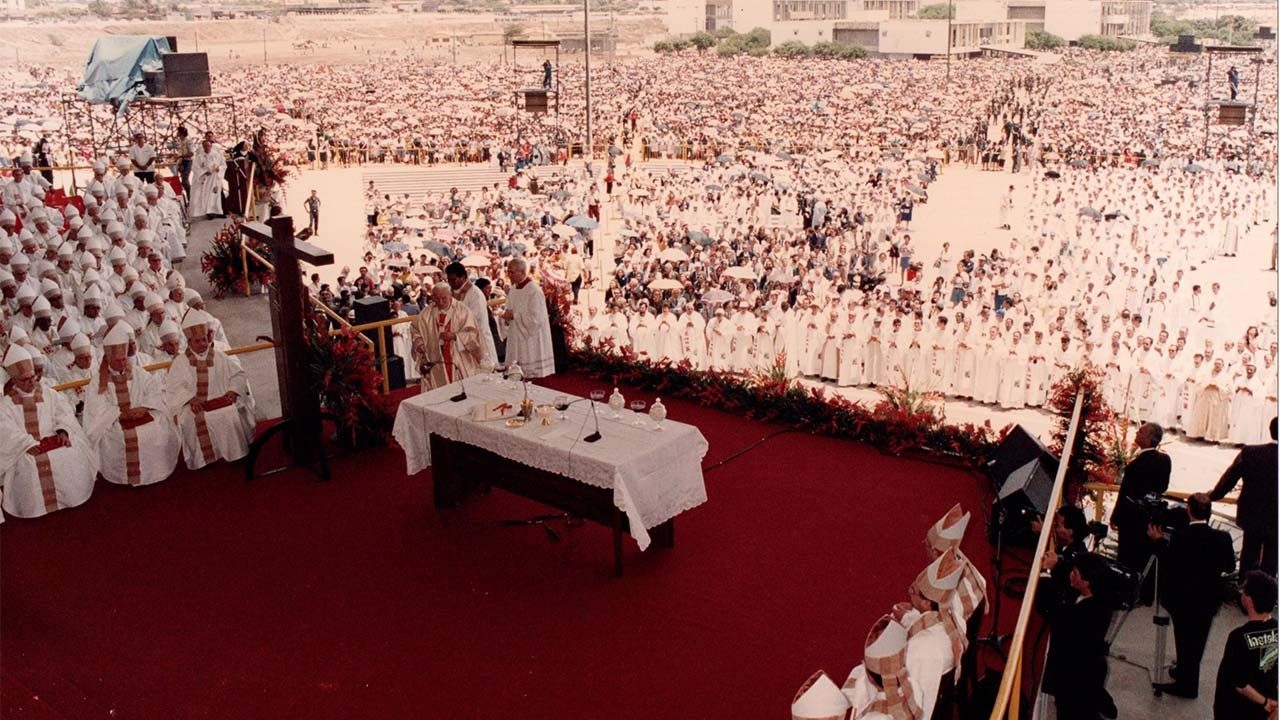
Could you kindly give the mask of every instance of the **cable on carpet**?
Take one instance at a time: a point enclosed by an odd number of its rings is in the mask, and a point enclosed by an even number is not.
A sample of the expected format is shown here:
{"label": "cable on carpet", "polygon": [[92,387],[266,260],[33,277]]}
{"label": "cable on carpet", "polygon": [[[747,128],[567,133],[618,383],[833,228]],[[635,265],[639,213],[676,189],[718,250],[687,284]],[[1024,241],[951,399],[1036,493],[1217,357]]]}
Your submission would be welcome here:
{"label": "cable on carpet", "polygon": [[702,467],[704,474],[720,467],[755,449],[774,438],[787,433],[796,432],[796,430],[788,428],[778,430],[767,435],[742,449],[737,451],[713,464]]}

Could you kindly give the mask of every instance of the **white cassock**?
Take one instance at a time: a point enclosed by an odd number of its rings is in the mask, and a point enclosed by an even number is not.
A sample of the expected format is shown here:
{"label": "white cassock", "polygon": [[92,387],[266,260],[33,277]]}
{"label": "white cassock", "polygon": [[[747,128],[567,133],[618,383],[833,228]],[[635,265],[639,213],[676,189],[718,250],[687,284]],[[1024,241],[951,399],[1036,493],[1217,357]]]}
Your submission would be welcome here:
{"label": "white cassock", "polygon": [[489,325],[489,310],[483,291],[468,282],[466,292],[458,299],[470,310],[478,328],[480,337],[482,354],[480,363],[481,367],[496,367],[498,363],[495,343]]}
{"label": "white cassock", "polygon": [[657,326],[655,336],[656,359],[668,360],[677,364],[683,357],[679,333],[679,324],[676,316],[669,311],[665,311],[656,318]]}
{"label": "white cassock", "polygon": [[861,322],[854,317],[850,317],[843,327],[839,340],[839,367],[837,379],[838,386],[845,387],[861,385],[863,381],[862,355],[859,346],[862,342],[863,328]]}
{"label": "white cassock", "polygon": [[657,361],[656,335],[654,326],[656,321],[645,311],[641,311],[631,326],[632,347],[637,357],[642,360]]}
{"label": "white cassock", "polygon": [[[34,394],[25,396],[15,389],[0,399],[0,481],[3,485],[3,509],[13,516],[28,518],[38,517],[54,511],[79,505],[91,496],[97,472],[97,462],[89,443],[76,419],[73,407],[63,395],[38,385]],[[55,448],[34,456],[27,451],[38,446],[41,439],[56,435],[63,430],[70,439],[70,446]]]}
{"label": "white cassock", "polygon": [[553,350],[545,297],[539,285],[529,277],[522,285],[513,287],[508,291],[507,309],[513,313],[513,319],[506,322],[506,362],[508,366],[518,364],[525,378],[538,378],[552,375],[555,371]]}
{"label": "white cassock", "polygon": [[[255,428],[254,405],[245,371],[236,359],[215,348],[210,348],[204,359],[198,358],[189,350],[174,361],[168,372],[165,390],[170,415],[175,417],[182,443],[183,455],[189,468],[195,470],[217,460],[236,461],[247,454]],[[194,413],[188,403],[203,389],[202,399],[217,398],[232,390],[239,394],[231,405]]]}
{"label": "white cassock", "polygon": [[820,361],[819,365],[820,375],[824,380],[836,381],[840,370],[840,348],[845,325],[837,318],[830,318],[825,325],[826,333],[820,354]]}
{"label": "white cassock", "polygon": [[706,323],[702,316],[695,312],[681,315],[678,322],[681,351],[684,357],[694,369],[704,369],[706,365],[706,357],[707,353],[705,329]]}
{"label": "white cassock", "polygon": [[[921,718],[932,718],[943,676],[955,671],[955,661],[951,642],[943,625],[936,624],[911,636],[907,644],[905,661],[909,678],[920,696]],[[913,608],[902,618],[902,623],[910,627],[921,615]],[[950,608],[945,608],[940,612],[951,612]]]}
{"label": "white cassock", "polygon": [[1001,369],[1000,380],[997,391],[997,400],[1001,408],[1008,409],[1016,409],[1025,407],[1027,394],[1026,392],[1027,376],[1029,372],[1026,349],[1019,341],[1006,346]]}
{"label": "white cassock", "polygon": [[883,385],[885,381],[884,342],[886,329],[880,316],[874,316],[869,319],[867,326],[867,339],[862,351],[863,359],[863,375],[866,383],[874,385]]}
{"label": "white cassock", "polygon": [[207,154],[201,145],[195,148],[192,159],[191,184],[191,196],[188,214],[193,218],[211,214],[219,214],[223,213],[222,200],[222,185],[226,167],[226,162],[221,148],[215,145]]}
{"label": "white cassock", "polygon": [[[104,391],[99,391],[98,378],[93,378],[85,399],[84,420],[85,432],[98,454],[99,471],[106,480],[117,484],[140,485],[152,484],[169,478],[177,464],[181,443],[165,402],[163,378],[131,365],[119,384],[111,377]],[[152,419],[127,429],[120,422],[121,410],[125,407],[146,409]]]}
{"label": "white cassock", "polygon": [[1228,437],[1229,442],[1250,445],[1263,443],[1267,432],[1267,405],[1263,398],[1264,385],[1256,375],[1252,378],[1238,377],[1230,403]]}
{"label": "white cassock", "polygon": [[753,349],[754,368],[767,373],[776,364],[777,352],[775,341],[776,325],[766,318],[759,321],[755,333]]}
{"label": "white cassock", "polygon": [[976,367],[973,399],[984,404],[991,404],[996,402],[1001,380],[1001,373],[1004,363],[1003,359],[1007,354],[1007,345],[998,337],[993,338],[988,335],[981,343],[977,345],[975,350],[977,359]]}
{"label": "white cassock", "polygon": [[732,329],[728,320],[722,315],[716,315],[707,325],[707,331],[709,354],[706,366],[712,370],[725,370],[729,369],[728,361],[731,350]]}
{"label": "white cassock", "polygon": [[756,324],[756,318],[752,314],[739,310],[730,321],[732,329],[731,354],[729,361],[729,368],[736,372],[750,372],[753,366],[752,357]]}

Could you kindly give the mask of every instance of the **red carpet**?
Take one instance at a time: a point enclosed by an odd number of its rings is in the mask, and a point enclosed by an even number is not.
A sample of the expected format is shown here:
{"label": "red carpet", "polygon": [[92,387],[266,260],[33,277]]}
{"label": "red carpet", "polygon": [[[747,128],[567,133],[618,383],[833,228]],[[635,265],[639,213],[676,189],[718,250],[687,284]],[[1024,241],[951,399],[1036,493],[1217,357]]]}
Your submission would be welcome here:
{"label": "red carpet", "polygon": [[[324,485],[300,470],[243,483],[240,465],[181,473],[158,486],[132,490],[101,483],[86,506],[34,521],[10,520],[3,525],[0,691],[4,718],[412,718],[513,716],[525,718],[785,718],[790,697],[813,669],[824,668],[839,682],[858,660],[869,624],[898,600],[925,561],[924,530],[956,500],[976,512],[964,549],[981,565],[991,555],[981,528],[982,480],[961,471],[889,457],[854,443],[789,432],[706,474],[710,502],[679,517],[676,549],[641,552],[628,540],[626,578],[613,579],[608,531],[592,524],[566,531],[563,542],[552,544],[540,528],[501,528],[494,521],[536,514],[541,508],[497,490],[448,515],[431,509],[429,473],[406,479],[399,449],[359,453],[335,461],[335,480]],[[667,401],[672,419],[698,424],[709,441],[708,467],[778,429],[679,401]],[[548,383],[581,394],[595,385],[578,375]]]}

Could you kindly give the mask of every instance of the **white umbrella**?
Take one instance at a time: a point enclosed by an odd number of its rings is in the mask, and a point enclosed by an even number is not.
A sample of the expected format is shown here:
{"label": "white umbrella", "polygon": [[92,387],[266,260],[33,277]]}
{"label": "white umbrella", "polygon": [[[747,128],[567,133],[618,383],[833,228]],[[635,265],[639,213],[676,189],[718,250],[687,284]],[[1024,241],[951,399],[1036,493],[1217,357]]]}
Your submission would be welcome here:
{"label": "white umbrella", "polygon": [[578,231],[571,227],[562,223],[561,223],[552,226],[551,231],[557,235],[563,237],[576,235]]}
{"label": "white umbrella", "polygon": [[465,257],[461,262],[461,264],[467,267],[484,268],[491,266],[491,262],[489,258],[476,252]]}
{"label": "white umbrella", "polygon": [[681,283],[676,280],[668,278],[660,278],[649,283],[648,287],[652,290],[676,290],[683,289]]}
{"label": "white umbrella", "polygon": [[667,248],[658,254],[658,259],[663,261],[680,262],[684,262],[689,260],[689,256],[683,251],[677,248]]}
{"label": "white umbrella", "polygon": [[747,280],[753,280],[757,278],[757,274],[751,269],[747,267],[734,267],[726,269],[722,274],[723,277],[733,278]]}

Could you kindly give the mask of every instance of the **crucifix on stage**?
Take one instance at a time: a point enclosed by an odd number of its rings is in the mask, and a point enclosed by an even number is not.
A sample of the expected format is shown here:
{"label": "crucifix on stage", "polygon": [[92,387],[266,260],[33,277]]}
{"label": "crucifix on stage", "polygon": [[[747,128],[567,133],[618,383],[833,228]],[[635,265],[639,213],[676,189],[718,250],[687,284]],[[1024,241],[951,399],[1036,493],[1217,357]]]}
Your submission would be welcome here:
{"label": "crucifix on stage", "polygon": [[246,465],[246,480],[252,480],[258,455],[268,439],[277,433],[284,433],[284,445],[292,460],[292,465],[314,467],[322,479],[329,480],[329,470],[322,437],[323,428],[318,395],[311,383],[307,359],[307,344],[304,324],[309,301],[302,277],[300,263],[322,266],[334,263],[333,253],[294,237],[292,218],[285,216],[276,216],[264,222],[247,222],[240,225],[241,240],[251,238],[267,245],[272,250],[275,280],[270,289],[270,308],[276,359],[278,386],[282,409],[282,421],[254,439]]}

